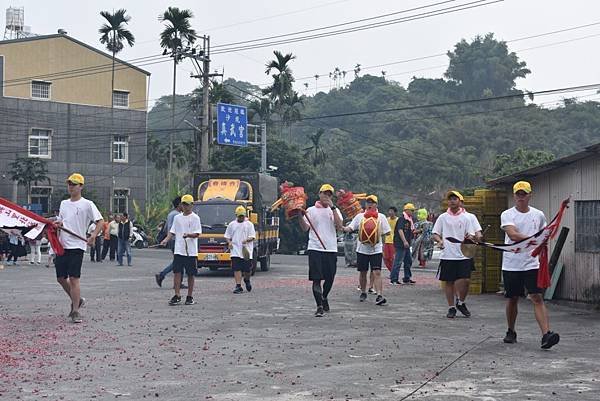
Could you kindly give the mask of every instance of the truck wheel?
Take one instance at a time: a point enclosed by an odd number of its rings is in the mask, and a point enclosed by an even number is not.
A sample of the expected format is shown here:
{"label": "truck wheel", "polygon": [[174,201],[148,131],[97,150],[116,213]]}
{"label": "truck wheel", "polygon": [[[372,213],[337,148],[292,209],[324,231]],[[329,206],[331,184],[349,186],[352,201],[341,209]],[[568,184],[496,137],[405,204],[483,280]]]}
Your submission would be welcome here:
{"label": "truck wheel", "polygon": [[268,271],[270,268],[270,255],[267,255],[261,258],[260,259],[260,265],[261,271]]}

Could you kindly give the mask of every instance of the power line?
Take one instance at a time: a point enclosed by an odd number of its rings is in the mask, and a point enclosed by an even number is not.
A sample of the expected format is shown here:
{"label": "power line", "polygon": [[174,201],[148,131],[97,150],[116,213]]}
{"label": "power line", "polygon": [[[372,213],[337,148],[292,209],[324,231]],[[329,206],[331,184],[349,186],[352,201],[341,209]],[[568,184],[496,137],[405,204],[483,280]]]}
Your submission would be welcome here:
{"label": "power line", "polygon": [[253,45],[249,45],[226,48],[214,51],[213,54],[219,54],[263,48],[269,46],[287,44],[310,40],[332,36],[334,36],[376,28],[390,25],[419,20],[441,15],[453,13],[469,9],[481,7],[505,1],[503,0],[495,0],[482,4],[475,4],[484,2],[489,0],[478,0],[472,2],[433,11],[383,22],[370,24],[362,26],[324,33],[283,40],[259,43]]}

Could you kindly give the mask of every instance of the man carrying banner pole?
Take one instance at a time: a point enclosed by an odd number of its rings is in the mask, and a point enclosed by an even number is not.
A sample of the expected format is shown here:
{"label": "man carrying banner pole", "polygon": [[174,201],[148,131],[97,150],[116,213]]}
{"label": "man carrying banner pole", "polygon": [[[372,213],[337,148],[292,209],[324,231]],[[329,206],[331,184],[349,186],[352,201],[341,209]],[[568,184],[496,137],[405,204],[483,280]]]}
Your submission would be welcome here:
{"label": "man carrying banner pole", "polygon": [[[71,300],[71,310],[69,317],[73,323],[81,323],[82,319],[78,309],[85,304],[85,299],[80,296],[80,279],[83,256],[87,245],[95,244],[96,238],[103,226],[103,219],[95,204],[91,201],[84,198],[81,193],[84,185],[84,178],[81,174],[73,173],[67,180],[67,187],[70,198],[62,201],[57,221],[53,224],[57,227],[67,229],[78,236],[73,235],[61,229],[59,238],[64,248],[64,253],[56,257],[55,263],[57,280]],[[88,225],[90,221],[95,222],[97,228],[90,234],[86,244],[85,238]]]}
{"label": "man carrying banner pole", "polygon": [[[541,348],[548,349],[557,344],[560,339],[559,334],[550,331],[548,312],[544,303],[543,294],[544,290],[538,280],[538,276],[540,268],[540,262],[533,252],[518,252],[505,252],[503,257],[502,268],[505,296],[507,298],[506,313],[508,328],[504,341],[506,343],[517,343],[517,335],[515,327],[518,310],[519,297],[525,296],[525,289],[534,305],[535,317],[542,333]],[[501,213],[501,227],[506,233],[505,243],[511,244],[530,239],[534,235],[546,227],[546,219],[542,211],[529,206],[532,190],[530,183],[521,180],[513,185],[514,202],[515,206]]]}

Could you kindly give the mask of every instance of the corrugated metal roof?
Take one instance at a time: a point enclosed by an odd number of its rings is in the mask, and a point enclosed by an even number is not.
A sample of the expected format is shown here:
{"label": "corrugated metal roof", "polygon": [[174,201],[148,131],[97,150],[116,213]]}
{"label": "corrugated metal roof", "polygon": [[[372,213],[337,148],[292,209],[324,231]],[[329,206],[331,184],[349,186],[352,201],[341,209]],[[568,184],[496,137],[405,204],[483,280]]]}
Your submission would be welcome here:
{"label": "corrugated metal roof", "polygon": [[[111,60],[112,60],[112,55],[104,52],[96,48],[78,40],[66,34],[52,34],[48,35],[44,35],[0,41],[0,45],[7,44],[32,41],[49,39],[56,38],[64,38],[70,40],[75,43],[95,52],[104,56]],[[115,57],[115,61],[145,74],[146,75],[150,76],[151,73],[136,66],[120,59]]]}
{"label": "corrugated metal roof", "polygon": [[508,183],[512,183],[516,180],[524,180],[538,175],[545,172],[560,168],[593,155],[598,155],[600,152],[600,143],[599,143],[585,147],[582,151],[557,159],[551,161],[547,163],[500,177],[487,181],[487,184],[491,186]]}

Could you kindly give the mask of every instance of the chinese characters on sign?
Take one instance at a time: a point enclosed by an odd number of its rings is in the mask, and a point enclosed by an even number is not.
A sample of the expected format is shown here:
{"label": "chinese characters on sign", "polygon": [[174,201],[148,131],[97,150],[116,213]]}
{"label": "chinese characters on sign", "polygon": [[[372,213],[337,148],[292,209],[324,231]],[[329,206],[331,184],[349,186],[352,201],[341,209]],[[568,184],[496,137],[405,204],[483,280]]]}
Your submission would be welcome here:
{"label": "chinese characters on sign", "polygon": [[217,103],[217,142],[222,145],[247,146],[248,139],[247,132],[247,108],[243,106],[221,103]]}

